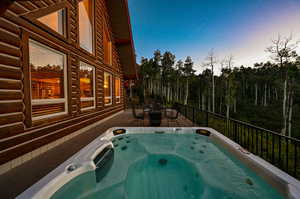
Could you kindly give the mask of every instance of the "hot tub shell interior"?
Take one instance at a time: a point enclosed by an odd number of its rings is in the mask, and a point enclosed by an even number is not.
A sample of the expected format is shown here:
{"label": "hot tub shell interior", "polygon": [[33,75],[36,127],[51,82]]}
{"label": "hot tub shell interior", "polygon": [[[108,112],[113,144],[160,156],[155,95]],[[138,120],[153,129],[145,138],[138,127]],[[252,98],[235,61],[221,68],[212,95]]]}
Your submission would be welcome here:
{"label": "hot tub shell interior", "polygon": [[210,132],[210,139],[217,143],[226,149],[246,165],[256,172],[260,176],[263,178],[280,192],[287,198],[291,198],[296,199],[300,198],[300,182],[286,173],[275,167],[264,160],[248,152],[239,145],[234,142],[213,129],[209,128],[187,127],[177,128],[172,128],[168,127],[164,128],[139,127],[137,128],[133,127],[127,128],[117,127],[115,128],[111,128],[62,164],[24,192],[17,197],[17,199],[25,199],[32,198],[41,199],[50,198],[62,187],[67,183],[78,176],[96,170],[96,166],[93,160],[104,149],[108,147],[113,147],[113,143],[110,141],[116,136],[120,136],[113,132],[117,129],[125,129],[127,134],[138,133],[176,133],[181,134],[195,132],[200,129]]}

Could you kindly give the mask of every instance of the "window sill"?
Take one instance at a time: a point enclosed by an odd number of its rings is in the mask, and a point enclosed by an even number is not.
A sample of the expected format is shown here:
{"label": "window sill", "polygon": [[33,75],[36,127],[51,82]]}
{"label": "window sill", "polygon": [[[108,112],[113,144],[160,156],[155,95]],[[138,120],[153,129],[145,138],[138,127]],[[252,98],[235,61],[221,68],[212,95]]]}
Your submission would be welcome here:
{"label": "window sill", "polygon": [[96,58],[96,55],[94,49],[93,52],[91,52],[87,50],[80,46],[80,44],[78,44],[78,49],[83,53],[91,57]]}
{"label": "window sill", "polygon": [[64,112],[60,113],[59,113],[55,115],[53,114],[54,115],[50,115],[47,117],[41,118],[35,117],[37,118],[32,118],[33,122],[32,120],[32,127],[43,126],[45,125],[46,126],[50,125],[55,122],[59,121],[63,121],[63,120],[71,118],[69,117],[71,116],[67,113]]}
{"label": "window sill", "polygon": [[96,110],[96,107],[94,105],[93,107],[89,107],[83,108],[80,110],[83,112],[94,110]]}

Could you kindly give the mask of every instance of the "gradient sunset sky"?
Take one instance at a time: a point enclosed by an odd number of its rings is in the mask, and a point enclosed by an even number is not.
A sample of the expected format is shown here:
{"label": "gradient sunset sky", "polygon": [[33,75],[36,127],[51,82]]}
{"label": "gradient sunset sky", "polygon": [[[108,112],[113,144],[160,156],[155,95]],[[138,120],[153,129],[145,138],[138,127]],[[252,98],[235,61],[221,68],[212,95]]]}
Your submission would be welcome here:
{"label": "gradient sunset sky", "polygon": [[[129,4],[133,34],[138,64],[141,57],[151,57],[155,49],[163,51],[167,50],[172,52],[176,55],[176,59],[185,59],[186,56],[192,56],[195,63],[195,68],[199,71],[203,69],[201,65],[210,49],[214,49],[219,60],[231,54],[234,56],[234,60],[235,66],[245,65],[246,66],[251,66],[256,62],[266,61],[270,59],[265,50],[271,43],[271,39],[277,37],[278,33],[286,37],[292,33],[295,39],[300,40],[300,0],[128,0]],[[297,51],[300,55],[300,46]]]}

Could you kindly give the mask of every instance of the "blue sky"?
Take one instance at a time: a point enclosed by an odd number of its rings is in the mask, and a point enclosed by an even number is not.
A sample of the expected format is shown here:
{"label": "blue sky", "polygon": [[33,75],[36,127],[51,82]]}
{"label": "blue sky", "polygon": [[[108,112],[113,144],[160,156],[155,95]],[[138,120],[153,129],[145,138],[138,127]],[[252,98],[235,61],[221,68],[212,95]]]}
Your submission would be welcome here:
{"label": "blue sky", "polygon": [[141,56],[151,57],[155,49],[163,51],[167,50],[172,52],[176,55],[177,59],[184,59],[189,55],[194,59],[196,69],[203,70],[200,66],[209,51],[213,48],[216,53],[219,60],[231,54],[234,56],[236,66],[243,64],[249,66],[255,62],[267,60],[269,57],[264,50],[270,44],[270,40],[279,34],[286,35],[293,33],[294,38],[300,39],[300,0],[128,0],[136,52],[138,57],[139,63]]}

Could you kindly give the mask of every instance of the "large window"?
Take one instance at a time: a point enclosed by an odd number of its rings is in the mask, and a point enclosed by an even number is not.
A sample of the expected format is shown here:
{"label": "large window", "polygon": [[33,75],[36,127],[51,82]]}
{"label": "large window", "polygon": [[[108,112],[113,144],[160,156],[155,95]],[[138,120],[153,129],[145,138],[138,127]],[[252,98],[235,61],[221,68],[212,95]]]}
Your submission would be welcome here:
{"label": "large window", "polygon": [[121,83],[120,78],[116,77],[115,80],[115,89],[116,103],[120,103],[121,97]]}
{"label": "large window", "polygon": [[37,20],[41,22],[57,32],[63,35],[65,35],[66,17],[66,9],[62,9],[55,12],[39,18]]}
{"label": "large window", "polygon": [[104,75],[104,97],[105,105],[111,105],[112,103],[112,75],[108,73],[105,72]]}
{"label": "large window", "polygon": [[104,59],[104,63],[110,65],[112,65],[112,43],[106,26],[104,26],[103,37],[103,43]]}
{"label": "large window", "polygon": [[79,3],[78,8],[79,6],[79,36],[80,46],[84,49],[91,53],[93,53],[93,48],[94,48],[93,44],[94,38],[93,40],[94,34],[94,21],[93,4],[93,0],[81,0]]}
{"label": "large window", "polygon": [[88,109],[95,108],[95,68],[83,62],[80,62],[80,73],[79,71],[80,77],[80,83],[81,103],[81,109],[84,110]]}
{"label": "large window", "polygon": [[32,109],[32,115],[33,119],[41,119],[47,117],[55,116],[61,114],[67,113],[67,97],[66,95],[67,91],[66,84],[67,86],[66,73],[66,55],[62,53],[45,46],[37,42],[30,40],[29,43],[30,71],[31,69],[31,87]]}

